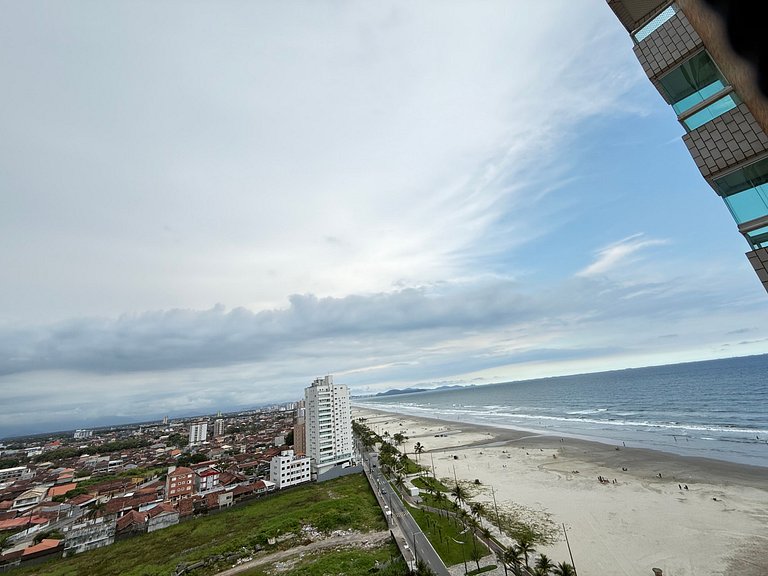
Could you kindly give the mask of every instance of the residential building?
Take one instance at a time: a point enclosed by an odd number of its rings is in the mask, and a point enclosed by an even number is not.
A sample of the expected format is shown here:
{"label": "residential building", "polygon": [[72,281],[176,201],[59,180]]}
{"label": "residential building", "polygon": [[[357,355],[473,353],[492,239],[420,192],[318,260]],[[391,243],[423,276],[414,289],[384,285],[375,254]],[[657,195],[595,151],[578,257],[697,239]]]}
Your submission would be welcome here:
{"label": "residential building", "polygon": [[207,422],[199,422],[191,425],[189,432],[189,445],[194,446],[202,443],[206,441],[207,437]]}
{"label": "residential building", "polygon": [[20,466],[3,469],[0,469],[0,483],[7,482],[12,482],[23,479],[28,479],[33,477],[34,473],[25,466]]}
{"label": "residential building", "polygon": [[44,485],[42,486],[36,486],[27,490],[14,499],[11,509],[14,510],[25,510],[39,504],[45,497],[48,491],[49,487]]}
{"label": "residential building", "polygon": [[281,452],[279,456],[274,456],[271,461],[270,472],[270,480],[275,483],[276,487],[279,489],[306,482],[311,481],[311,467],[310,458],[305,456],[296,456],[293,450],[286,450]]}
{"label": "residential building", "polygon": [[166,482],[166,500],[172,501],[176,501],[181,499],[190,497],[195,491],[195,475],[194,471],[186,467],[170,467],[167,475]]}
{"label": "residential building", "polygon": [[723,22],[704,0],[606,0],[632,38],[635,53],[647,76],[674,111],[685,132],[683,140],[705,180],[723,200],[750,248],[746,255],[764,287],[768,292],[768,101],[757,88],[754,73],[749,64],[734,53],[727,39]]}
{"label": "residential building", "polygon": [[331,375],[321,378],[317,378],[309,387],[305,388],[305,434],[307,454],[311,459],[313,477],[320,476],[335,466],[347,466],[351,463],[353,454],[352,441],[351,412],[348,387],[334,383]]}
{"label": "residential building", "polygon": [[169,527],[170,526],[179,524],[180,513],[169,504],[161,504],[151,508],[147,514],[147,532],[151,532]]}
{"label": "residential building", "polygon": [[224,436],[225,430],[225,422],[223,418],[219,418],[214,421],[214,437],[220,437]]}
{"label": "residential building", "polygon": [[90,438],[94,435],[92,430],[84,429],[79,429],[74,431],[73,438],[76,439],[83,439]]}
{"label": "residential building", "polygon": [[79,553],[110,545],[114,542],[116,527],[116,521],[103,518],[95,519],[63,528],[65,536],[64,557]]}
{"label": "residential building", "polygon": [[303,406],[304,402],[301,400],[300,405],[297,409],[295,418],[293,432],[294,430],[294,452],[299,455],[306,455],[306,437],[305,414],[305,410]]}
{"label": "residential building", "polygon": [[219,481],[221,473],[218,469],[211,467],[199,470],[196,470],[195,479],[195,484],[197,491],[201,493],[213,490],[219,487]]}

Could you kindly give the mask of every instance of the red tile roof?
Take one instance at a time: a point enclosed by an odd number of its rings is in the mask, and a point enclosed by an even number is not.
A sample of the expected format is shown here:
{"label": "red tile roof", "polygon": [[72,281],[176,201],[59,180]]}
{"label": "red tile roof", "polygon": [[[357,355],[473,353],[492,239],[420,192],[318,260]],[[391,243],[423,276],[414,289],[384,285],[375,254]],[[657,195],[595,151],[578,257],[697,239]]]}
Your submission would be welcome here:
{"label": "red tile roof", "polygon": [[26,548],[22,553],[22,557],[42,552],[53,550],[61,545],[63,548],[63,540],[49,539],[43,539],[40,543]]}
{"label": "red tile roof", "polygon": [[67,483],[69,484],[64,484],[56,486],[50,488],[48,492],[48,497],[52,498],[56,496],[63,495],[67,492],[76,488],[78,483]]}
{"label": "red tile roof", "polygon": [[117,520],[116,525],[116,531],[120,531],[124,530],[130,526],[136,524],[142,525],[146,520],[148,514],[132,510]]}

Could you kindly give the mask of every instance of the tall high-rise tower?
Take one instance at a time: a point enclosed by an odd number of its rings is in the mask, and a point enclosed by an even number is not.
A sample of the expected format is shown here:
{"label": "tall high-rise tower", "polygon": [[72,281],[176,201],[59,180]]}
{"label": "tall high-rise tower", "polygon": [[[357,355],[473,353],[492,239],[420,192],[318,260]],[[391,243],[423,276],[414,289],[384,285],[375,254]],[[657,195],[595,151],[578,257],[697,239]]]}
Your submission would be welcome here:
{"label": "tall high-rise tower", "polygon": [[[647,76],[674,111],[686,133],[683,140],[705,180],[724,201],[736,222],[738,229],[751,248],[747,256],[764,287],[768,290],[768,102],[758,89],[753,71],[731,48],[726,36],[724,24],[713,10],[702,0],[607,0],[608,4],[630,35],[634,43],[634,51]],[[704,230],[697,229],[696,222],[684,222],[696,234],[706,234]],[[761,34],[763,22],[755,22],[755,30]]]}
{"label": "tall high-rise tower", "polygon": [[352,441],[351,408],[349,398],[349,391],[346,386],[335,384],[331,375],[313,381],[312,385],[305,389],[305,434],[307,455],[311,458],[313,475],[322,475],[334,466],[348,464],[352,461],[353,446]]}
{"label": "tall high-rise tower", "polygon": [[298,404],[294,420],[294,452],[298,455],[307,455],[306,440],[306,428],[304,400],[298,401]]}
{"label": "tall high-rise tower", "polygon": [[199,422],[191,424],[189,431],[189,445],[193,446],[205,442],[207,438],[207,422]]}

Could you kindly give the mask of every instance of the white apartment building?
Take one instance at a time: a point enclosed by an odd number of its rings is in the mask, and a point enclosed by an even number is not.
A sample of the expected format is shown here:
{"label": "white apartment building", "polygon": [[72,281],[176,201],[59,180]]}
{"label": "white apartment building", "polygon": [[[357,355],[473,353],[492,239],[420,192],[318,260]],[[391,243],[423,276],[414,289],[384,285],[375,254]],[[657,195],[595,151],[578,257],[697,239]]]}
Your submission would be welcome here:
{"label": "white apartment building", "polygon": [[74,440],[75,439],[80,439],[91,438],[93,435],[93,430],[87,429],[76,429],[73,435]]}
{"label": "white apartment building", "polygon": [[34,476],[34,472],[30,470],[25,466],[18,466],[20,467],[15,467],[0,469],[0,483],[7,482],[13,482],[24,479],[29,479]]}
{"label": "white apartment building", "polygon": [[225,423],[224,419],[219,418],[214,421],[214,437],[219,437],[224,436],[225,428]]}
{"label": "white apartment building", "polygon": [[191,425],[189,433],[189,445],[196,445],[206,441],[207,437],[207,430],[208,422],[200,422]]}
{"label": "white apartment building", "polygon": [[295,456],[293,450],[284,450],[279,455],[272,458],[270,468],[270,479],[275,485],[277,489],[279,489],[309,481],[311,480],[311,470],[310,459],[305,456]]}
{"label": "white apartment building", "polygon": [[317,378],[310,387],[305,388],[305,442],[307,454],[311,459],[313,476],[323,474],[335,465],[350,465],[353,453],[350,398],[348,387],[334,384],[332,376],[328,375],[323,378]]}

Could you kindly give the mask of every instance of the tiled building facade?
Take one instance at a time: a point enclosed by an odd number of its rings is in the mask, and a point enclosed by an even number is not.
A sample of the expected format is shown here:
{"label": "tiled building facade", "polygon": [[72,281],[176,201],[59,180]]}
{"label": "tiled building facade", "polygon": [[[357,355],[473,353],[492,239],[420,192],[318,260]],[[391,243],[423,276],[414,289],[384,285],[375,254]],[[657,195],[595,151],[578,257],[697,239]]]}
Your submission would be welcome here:
{"label": "tiled building facade", "polygon": [[768,100],[756,89],[753,71],[729,48],[722,23],[702,0],[606,0],[635,43],[634,51],[646,74],[664,99],[675,111],[686,133],[683,139],[697,166],[707,182],[724,201],[751,250],[746,254],[764,287],[768,291],[768,166]]}

